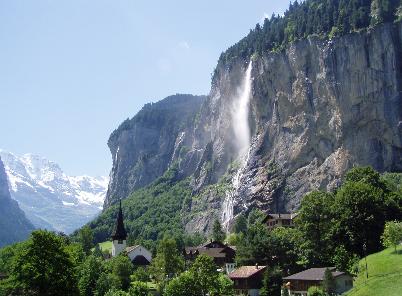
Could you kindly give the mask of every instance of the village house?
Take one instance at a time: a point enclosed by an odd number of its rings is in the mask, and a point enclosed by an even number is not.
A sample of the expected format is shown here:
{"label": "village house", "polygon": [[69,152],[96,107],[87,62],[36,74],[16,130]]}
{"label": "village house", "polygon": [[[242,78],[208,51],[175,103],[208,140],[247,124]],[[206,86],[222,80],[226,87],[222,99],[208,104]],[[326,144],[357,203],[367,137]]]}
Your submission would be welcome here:
{"label": "village house", "polygon": [[262,222],[267,225],[268,229],[271,230],[277,227],[295,227],[294,220],[297,216],[297,213],[286,214],[276,213],[268,213],[264,220]]}
{"label": "village house", "polygon": [[310,287],[315,286],[321,286],[324,278],[324,274],[327,268],[331,271],[335,282],[335,290],[336,294],[341,294],[349,290],[353,287],[353,280],[352,276],[347,273],[339,271],[336,271],[335,267],[325,267],[323,268],[313,268],[291,275],[287,277],[283,278],[285,288],[289,290],[288,291],[290,296],[307,296],[307,292]]}
{"label": "village house", "polygon": [[260,296],[260,290],[263,286],[263,275],[266,269],[266,266],[260,266],[256,265],[254,266],[243,266],[234,270],[234,271],[229,274],[229,277],[234,283],[235,296],[236,295]]}
{"label": "village house", "polygon": [[235,247],[215,241],[210,242],[205,244],[197,247],[187,247],[183,250],[183,254],[186,262],[193,262],[198,255],[205,255],[209,256],[213,258],[215,263],[219,267],[223,268],[228,273],[233,272],[235,265],[235,261],[236,251]]}
{"label": "village house", "polygon": [[127,238],[127,233],[125,229],[124,224],[122,211],[121,204],[120,200],[119,210],[114,230],[111,237],[112,239],[112,257],[116,257],[121,253],[125,251],[131,262],[136,266],[146,266],[150,264],[152,260],[152,256],[151,252],[147,250],[147,249],[140,245],[132,246],[128,247],[126,246]]}

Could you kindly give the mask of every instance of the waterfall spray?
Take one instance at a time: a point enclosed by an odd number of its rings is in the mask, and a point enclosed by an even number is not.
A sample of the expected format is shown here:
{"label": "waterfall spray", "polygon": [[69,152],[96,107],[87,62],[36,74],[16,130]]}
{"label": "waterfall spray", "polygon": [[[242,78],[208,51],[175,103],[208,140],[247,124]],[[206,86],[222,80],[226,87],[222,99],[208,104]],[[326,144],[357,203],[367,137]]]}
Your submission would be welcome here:
{"label": "waterfall spray", "polygon": [[251,95],[252,81],[251,75],[252,67],[252,62],[251,60],[246,71],[245,76],[239,91],[238,95],[233,102],[233,106],[231,115],[238,155],[238,159],[240,160],[240,167],[233,177],[232,180],[232,189],[227,192],[222,207],[222,215],[221,219],[224,227],[228,231],[229,224],[233,217],[234,197],[240,186],[243,173],[249,159],[250,153],[250,141],[249,112]]}

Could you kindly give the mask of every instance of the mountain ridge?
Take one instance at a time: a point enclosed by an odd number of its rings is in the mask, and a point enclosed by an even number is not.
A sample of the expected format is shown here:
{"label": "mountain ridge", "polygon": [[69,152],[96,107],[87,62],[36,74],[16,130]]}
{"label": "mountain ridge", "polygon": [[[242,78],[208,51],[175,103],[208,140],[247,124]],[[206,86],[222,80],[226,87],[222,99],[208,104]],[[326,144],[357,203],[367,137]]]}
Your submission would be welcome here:
{"label": "mountain ridge", "polygon": [[108,182],[108,177],[100,177],[96,178],[88,176],[67,176],[61,169],[59,165],[40,156],[32,154],[25,154],[20,157],[5,151],[0,151],[0,155],[4,161],[12,198],[18,201],[22,209],[33,223],[36,227],[69,233],[83,225],[94,217],[101,211]]}

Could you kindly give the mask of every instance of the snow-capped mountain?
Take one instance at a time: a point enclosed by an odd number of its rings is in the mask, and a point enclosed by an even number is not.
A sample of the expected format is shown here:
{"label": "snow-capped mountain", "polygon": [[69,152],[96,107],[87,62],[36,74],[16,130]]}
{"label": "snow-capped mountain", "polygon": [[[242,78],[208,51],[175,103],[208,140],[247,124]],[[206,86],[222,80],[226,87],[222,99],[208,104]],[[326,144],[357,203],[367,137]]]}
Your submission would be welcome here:
{"label": "snow-capped mountain", "polygon": [[67,176],[56,163],[50,161],[43,157],[31,154],[26,154],[22,156],[17,156],[11,153],[0,150],[0,156],[4,163],[9,183],[10,190],[12,198],[18,201],[19,205],[31,222],[38,228],[43,228],[70,233],[92,219],[101,211],[108,185],[108,177],[74,176]]}

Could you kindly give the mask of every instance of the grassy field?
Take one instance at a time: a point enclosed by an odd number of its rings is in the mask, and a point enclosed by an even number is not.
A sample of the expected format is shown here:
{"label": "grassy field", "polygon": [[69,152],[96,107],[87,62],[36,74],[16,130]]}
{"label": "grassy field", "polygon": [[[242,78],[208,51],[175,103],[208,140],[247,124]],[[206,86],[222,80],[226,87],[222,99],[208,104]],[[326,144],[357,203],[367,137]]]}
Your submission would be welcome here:
{"label": "grassy field", "polygon": [[104,241],[106,242],[99,243],[99,245],[102,251],[106,250],[110,252],[111,252],[112,248],[112,242],[110,241]]}
{"label": "grassy field", "polygon": [[361,270],[354,284],[354,288],[346,296],[398,296],[402,295],[402,248],[401,246],[397,248],[398,253],[395,253],[394,248],[388,248],[381,252],[367,256],[368,271],[369,279],[366,278],[365,265],[364,259],[360,261]]}

